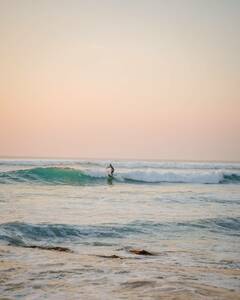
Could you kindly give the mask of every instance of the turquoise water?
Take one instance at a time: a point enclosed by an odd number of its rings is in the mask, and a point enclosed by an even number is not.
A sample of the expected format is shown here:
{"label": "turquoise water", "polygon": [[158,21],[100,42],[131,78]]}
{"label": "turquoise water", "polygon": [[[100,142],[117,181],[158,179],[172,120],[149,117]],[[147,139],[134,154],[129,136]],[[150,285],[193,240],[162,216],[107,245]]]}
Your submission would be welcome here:
{"label": "turquoise water", "polygon": [[[112,161],[116,170],[114,180],[108,180],[106,171],[107,161],[65,160],[1,160],[0,162],[0,288],[1,296],[10,299],[141,299],[176,298],[183,299],[202,299],[203,295],[210,299],[237,299],[239,294],[240,264],[240,163],[151,162],[145,161]],[[142,249],[152,252],[153,256],[136,255],[129,250]],[[112,254],[121,258],[111,258]],[[60,248],[68,251],[59,251]]]}

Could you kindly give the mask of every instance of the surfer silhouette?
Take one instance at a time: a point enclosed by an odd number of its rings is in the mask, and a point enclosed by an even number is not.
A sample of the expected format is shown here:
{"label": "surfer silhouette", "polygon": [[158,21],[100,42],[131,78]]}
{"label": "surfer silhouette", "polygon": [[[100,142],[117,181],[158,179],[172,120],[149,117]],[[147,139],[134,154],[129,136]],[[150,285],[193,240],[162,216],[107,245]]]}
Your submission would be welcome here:
{"label": "surfer silhouette", "polygon": [[111,176],[112,177],[114,173],[115,170],[113,166],[111,165],[113,164],[109,164],[109,166],[107,168],[108,172],[108,176]]}

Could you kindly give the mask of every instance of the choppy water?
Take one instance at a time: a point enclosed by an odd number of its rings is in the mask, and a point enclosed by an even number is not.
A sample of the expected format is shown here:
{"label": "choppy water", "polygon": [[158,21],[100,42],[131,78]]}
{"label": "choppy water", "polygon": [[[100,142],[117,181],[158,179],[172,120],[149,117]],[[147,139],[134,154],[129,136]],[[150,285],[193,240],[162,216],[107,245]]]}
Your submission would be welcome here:
{"label": "choppy water", "polygon": [[[61,160],[2,160],[0,162],[0,294],[2,298],[11,299],[186,299],[239,299],[240,283],[240,163],[208,163],[121,161],[112,162],[116,170],[115,177],[112,181],[107,179],[105,168],[109,161]],[[129,251],[132,249],[144,249],[154,254],[153,256],[137,255]]]}

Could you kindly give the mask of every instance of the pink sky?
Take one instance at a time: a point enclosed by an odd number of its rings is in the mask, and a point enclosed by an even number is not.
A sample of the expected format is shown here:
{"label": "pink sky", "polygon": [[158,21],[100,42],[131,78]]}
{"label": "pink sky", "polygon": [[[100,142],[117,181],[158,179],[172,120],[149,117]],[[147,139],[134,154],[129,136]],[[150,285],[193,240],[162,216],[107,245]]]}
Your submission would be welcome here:
{"label": "pink sky", "polygon": [[176,1],[55,1],[13,1],[0,1],[0,122],[0,156],[70,157],[156,159],[213,160],[239,160],[240,156],[240,21],[240,5],[235,1]]}

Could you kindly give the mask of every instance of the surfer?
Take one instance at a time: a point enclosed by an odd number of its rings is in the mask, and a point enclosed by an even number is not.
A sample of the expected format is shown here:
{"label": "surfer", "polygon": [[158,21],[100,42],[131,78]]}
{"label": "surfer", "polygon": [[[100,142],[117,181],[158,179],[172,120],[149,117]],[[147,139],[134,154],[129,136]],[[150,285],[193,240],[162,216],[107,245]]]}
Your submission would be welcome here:
{"label": "surfer", "polygon": [[111,165],[113,164],[109,164],[109,166],[107,168],[109,171],[108,175],[112,177],[113,177],[113,174],[115,170],[113,166]]}

